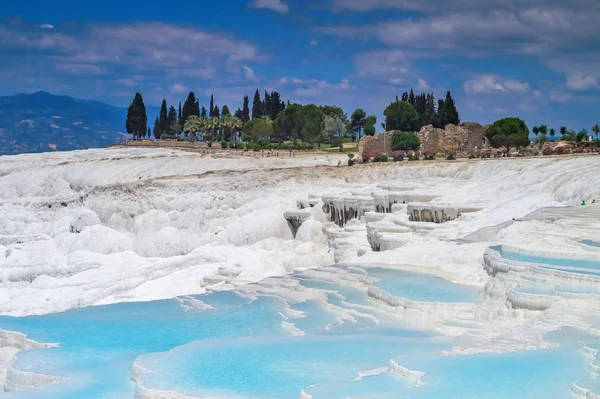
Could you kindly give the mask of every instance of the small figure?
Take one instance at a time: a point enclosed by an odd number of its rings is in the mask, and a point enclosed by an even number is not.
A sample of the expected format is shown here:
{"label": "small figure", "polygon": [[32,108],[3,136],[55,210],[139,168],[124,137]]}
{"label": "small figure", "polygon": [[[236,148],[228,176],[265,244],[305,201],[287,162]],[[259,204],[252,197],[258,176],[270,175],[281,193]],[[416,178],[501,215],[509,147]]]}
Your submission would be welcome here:
{"label": "small figure", "polygon": [[592,204],[595,204],[596,202],[595,198],[594,200],[593,198]]}
{"label": "small figure", "polygon": [[586,204],[585,200],[583,200],[581,204],[581,206],[585,206]]}

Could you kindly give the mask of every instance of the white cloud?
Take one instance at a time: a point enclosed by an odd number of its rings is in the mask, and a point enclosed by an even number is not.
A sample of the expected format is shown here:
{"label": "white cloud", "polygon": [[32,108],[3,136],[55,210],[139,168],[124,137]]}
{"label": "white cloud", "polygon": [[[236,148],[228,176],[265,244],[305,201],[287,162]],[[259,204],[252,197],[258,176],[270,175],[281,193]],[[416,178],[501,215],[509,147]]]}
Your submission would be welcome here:
{"label": "white cloud", "polygon": [[40,28],[45,29],[53,29],[54,27],[53,25],[49,24],[43,24],[39,26]]}
{"label": "white cloud", "polygon": [[329,94],[332,92],[342,92],[356,89],[357,87],[350,82],[349,79],[343,79],[338,83],[331,83],[324,80],[316,80],[312,80],[301,82],[308,85],[304,87],[300,87],[295,90],[295,94],[305,97],[317,96],[321,96],[325,94]]}
{"label": "white cloud", "polygon": [[302,80],[294,77],[294,78],[291,79],[292,83],[297,84],[302,84],[303,82]]}
{"label": "white cloud", "polygon": [[399,50],[375,50],[370,52],[359,53],[353,56],[353,60],[358,74],[361,76],[379,76],[387,78],[395,78],[400,74],[405,74],[409,71],[410,67],[405,54]]}
{"label": "white cloud", "polygon": [[550,96],[550,100],[554,102],[563,103],[568,102],[571,98],[572,97],[568,94],[563,92],[558,92],[554,91],[556,92],[552,92]]}
{"label": "white cloud", "polygon": [[312,40],[308,43],[312,46],[316,46],[318,45],[318,41],[314,39]]}
{"label": "white cloud", "polygon": [[531,90],[531,86],[527,82],[523,82],[513,79],[505,79],[493,74],[483,74],[474,79],[465,82],[464,87],[467,92],[478,93],[509,92],[525,92]]}
{"label": "white cloud", "polygon": [[417,89],[420,90],[428,90],[430,87],[428,83],[428,82],[421,78],[418,78],[417,83]]}
{"label": "white cloud", "polygon": [[254,80],[256,77],[255,72],[249,67],[245,65],[241,67],[243,69],[245,74],[245,78],[248,80]]}
{"label": "white cloud", "polygon": [[252,4],[253,7],[258,8],[270,9],[283,14],[289,12],[289,7],[280,0],[255,0]]}
{"label": "white cloud", "polygon": [[137,84],[134,80],[130,79],[128,79],[122,78],[124,79],[119,79],[115,82],[120,86],[122,86],[133,87],[137,85]]}
{"label": "white cloud", "polygon": [[290,80],[286,77],[282,77],[281,79],[280,77],[279,83],[283,84],[287,84],[289,81]]}
{"label": "white cloud", "polygon": [[398,78],[390,78],[388,82],[393,85],[398,85],[402,84],[402,79]]}
{"label": "white cloud", "polygon": [[184,86],[180,84],[173,84],[170,89],[171,93],[176,94],[181,94],[186,92],[187,90],[188,89]]}
{"label": "white cloud", "polygon": [[98,75],[105,74],[106,70],[96,65],[80,63],[63,63],[55,65],[55,70],[67,73],[73,75]]}
{"label": "white cloud", "polygon": [[567,77],[567,81],[566,84],[569,89],[576,91],[585,91],[594,88],[598,88],[598,82],[596,77],[592,76],[585,76],[581,74],[574,74]]}

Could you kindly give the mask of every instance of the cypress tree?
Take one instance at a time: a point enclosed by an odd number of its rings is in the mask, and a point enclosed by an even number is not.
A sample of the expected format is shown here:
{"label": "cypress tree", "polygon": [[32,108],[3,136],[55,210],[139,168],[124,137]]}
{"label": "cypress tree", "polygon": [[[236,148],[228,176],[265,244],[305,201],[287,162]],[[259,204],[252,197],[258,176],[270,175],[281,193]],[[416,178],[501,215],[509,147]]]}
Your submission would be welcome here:
{"label": "cypress tree", "polygon": [[224,105],[221,113],[222,116],[227,116],[231,115],[229,108],[228,109],[227,105]]}
{"label": "cypress tree", "polygon": [[408,94],[407,92],[403,92],[401,99],[401,101],[406,102],[408,102]]}
{"label": "cypress tree", "polygon": [[157,139],[157,140],[161,138],[161,134],[159,117],[156,117],[154,124],[153,132],[154,134],[155,139]]}
{"label": "cypress tree", "polygon": [[184,103],[183,108],[181,112],[181,118],[182,125],[185,124],[189,116],[194,115],[199,116],[198,109],[198,105],[197,100],[193,92],[190,91],[187,98]]}
{"label": "cypress tree", "polygon": [[455,102],[451,95],[450,91],[447,91],[445,102],[446,113],[446,117],[447,123],[452,123],[450,124],[458,125],[460,122],[458,111],[456,107]]}
{"label": "cypress tree", "polygon": [[412,87],[408,96],[408,100],[409,104],[413,105],[414,108],[415,104],[415,97]]}
{"label": "cypress tree", "polygon": [[147,129],[147,136],[146,136],[148,139],[151,138],[151,129],[149,126]]}
{"label": "cypress tree", "polygon": [[399,100],[397,94],[395,97],[397,103]]}
{"label": "cypress tree", "polygon": [[146,131],[147,121],[146,109],[143,100],[142,95],[137,91],[132,102],[128,109],[127,117],[125,122],[126,126],[126,131],[134,137],[134,139],[140,138],[144,135]]}
{"label": "cypress tree", "polygon": [[282,109],[281,108],[281,101],[280,94],[276,91],[272,91],[270,99],[271,99],[271,110],[270,115],[271,119],[275,120],[277,116]]}
{"label": "cypress tree", "polygon": [[212,94],[211,94],[209,110],[209,116],[214,116],[214,99]]}
{"label": "cypress tree", "polygon": [[272,110],[271,97],[267,91],[265,89],[263,104],[262,111],[263,109],[263,116],[266,116],[270,117],[271,116]]}
{"label": "cypress tree", "polygon": [[191,115],[200,116],[200,105],[198,100],[196,100],[193,107],[193,114]]}
{"label": "cypress tree", "polygon": [[239,119],[244,123],[248,122],[250,119],[249,100],[248,96],[246,94],[244,97],[243,103],[243,107],[241,111],[241,116]]}
{"label": "cypress tree", "polygon": [[259,118],[263,117],[262,108],[262,103],[260,97],[260,95],[258,89],[257,89],[255,93],[253,101],[252,114],[252,119]]}
{"label": "cypress tree", "polygon": [[447,116],[446,107],[445,103],[443,99],[439,99],[438,102],[438,107],[436,115],[436,120],[437,126],[434,126],[440,128],[444,128],[447,123]]}
{"label": "cypress tree", "polygon": [[168,121],[168,130],[169,134],[174,134],[178,133],[177,118],[177,113],[174,107],[175,106],[170,106],[167,119]]}
{"label": "cypress tree", "polygon": [[243,111],[239,108],[235,110],[234,116],[239,119],[240,119],[241,122],[243,115]]}
{"label": "cypress tree", "polygon": [[159,123],[161,134],[168,134],[169,125],[167,107],[166,101],[167,100],[163,99],[160,110],[159,117]]}
{"label": "cypress tree", "polygon": [[202,107],[200,117],[202,118],[206,118],[207,116],[207,111],[205,107],[203,105]]}
{"label": "cypress tree", "polygon": [[211,115],[217,118],[220,118],[221,115],[220,112],[218,105],[215,105],[213,109],[213,115]]}
{"label": "cypress tree", "polygon": [[179,105],[178,111],[178,115],[177,119],[179,124],[183,126],[182,119],[182,105],[180,100]]}

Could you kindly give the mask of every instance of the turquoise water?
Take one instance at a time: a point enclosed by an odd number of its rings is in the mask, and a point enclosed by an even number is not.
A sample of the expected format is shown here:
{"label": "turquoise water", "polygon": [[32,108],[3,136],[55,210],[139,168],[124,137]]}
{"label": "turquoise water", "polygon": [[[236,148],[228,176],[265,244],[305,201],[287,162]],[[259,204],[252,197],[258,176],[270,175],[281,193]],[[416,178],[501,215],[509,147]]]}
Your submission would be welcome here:
{"label": "turquoise water", "polygon": [[583,240],[579,242],[581,243],[588,246],[596,247],[600,247],[600,242],[598,242],[590,240]]}
{"label": "turquoise water", "polygon": [[372,268],[368,270],[369,276],[382,280],[374,284],[378,287],[396,296],[405,298],[416,301],[433,302],[462,303],[475,303],[480,301],[480,293],[478,289],[468,286],[456,284],[440,278],[423,274],[380,268]]}
{"label": "turquoise water", "polygon": [[546,265],[560,267],[584,268],[585,269],[600,270],[600,261],[582,260],[563,258],[557,258],[537,256],[529,255],[507,251],[502,250],[500,247],[490,247],[497,251],[505,258],[510,260],[523,262],[543,264]]}
{"label": "turquoise water", "polygon": [[[8,398],[113,399],[132,398],[135,386],[130,377],[134,361],[152,373],[142,375],[140,381],[145,388],[175,390],[192,395],[211,395],[218,398],[271,399],[297,399],[302,389],[314,395],[314,399],[404,398],[427,399],[434,397],[463,399],[480,398],[566,398],[572,381],[590,379],[586,359],[580,351],[584,338],[571,331],[564,331],[547,337],[561,344],[559,348],[522,352],[506,355],[441,356],[439,352],[466,343],[407,329],[393,317],[386,319],[378,305],[362,290],[293,274],[279,279],[270,279],[255,288],[259,298],[251,300],[232,292],[220,292],[188,298],[140,303],[127,303],[78,309],[56,314],[19,318],[0,316],[0,328],[23,332],[36,341],[60,343],[60,348],[21,351],[14,365],[15,369],[67,377],[68,381],[23,392],[0,393]],[[452,302],[480,302],[478,290],[423,275],[375,268],[368,270],[370,276],[382,279],[377,285],[395,295],[421,301]],[[306,287],[321,291],[327,299],[326,303],[313,299],[290,304],[272,295],[277,289],[286,290],[293,286],[291,279]],[[425,372],[422,386],[395,372],[385,371],[391,359],[408,368]],[[304,336],[292,336],[282,325],[287,307],[303,313],[301,317],[287,319],[303,332]],[[382,373],[355,380],[359,373],[374,369]],[[215,308],[210,310],[192,306],[195,298]],[[269,296],[260,296],[262,288]]]}

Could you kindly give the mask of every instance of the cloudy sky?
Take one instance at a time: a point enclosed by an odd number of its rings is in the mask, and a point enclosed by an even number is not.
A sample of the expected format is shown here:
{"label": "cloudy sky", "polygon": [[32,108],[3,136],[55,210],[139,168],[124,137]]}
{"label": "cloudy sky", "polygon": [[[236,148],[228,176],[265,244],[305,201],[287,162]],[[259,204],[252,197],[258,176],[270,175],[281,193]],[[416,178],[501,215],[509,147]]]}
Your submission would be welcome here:
{"label": "cloudy sky", "polygon": [[182,3],[107,0],[94,2],[33,0],[3,4],[0,15],[0,96],[40,90],[126,106],[138,89],[148,104],[158,105],[163,97],[175,105],[192,89],[206,106],[212,92],[218,105],[239,108],[244,94],[253,95],[255,88],[277,90],[292,102],[341,105],[349,114],[358,106],[382,120],[382,111],[394,97],[409,89],[432,92],[439,98],[450,89],[457,102],[462,120],[487,123],[504,116],[520,116],[530,125],[543,123],[557,127],[564,124],[577,130],[600,122],[600,0],[317,0],[230,0]]}

